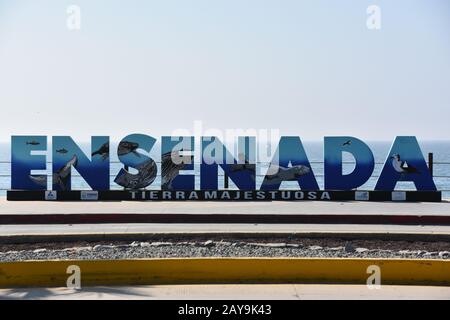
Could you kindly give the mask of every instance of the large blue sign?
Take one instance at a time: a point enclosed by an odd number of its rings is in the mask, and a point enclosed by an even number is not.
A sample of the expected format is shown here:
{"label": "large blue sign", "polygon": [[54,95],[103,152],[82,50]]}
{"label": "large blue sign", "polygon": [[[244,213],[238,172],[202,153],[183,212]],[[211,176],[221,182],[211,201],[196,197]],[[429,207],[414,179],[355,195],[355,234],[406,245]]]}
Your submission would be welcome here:
{"label": "large blue sign", "polygon": [[[110,150],[109,136],[92,136],[90,153],[86,154],[72,138],[67,136],[53,136],[51,141],[52,149],[52,187],[44,174],[33,174],[33,171],[46,169],[47,157],[41,153],[47,152],[47,136],[12,136],[12,180],[11,185],[13,190],[46,190],[67,191],[72,190],[71,181],[71,172],[73,167],[93,190],[101,191],[110,190],[110,152],[114,152],[123,166],[113,182],[127,190],[142,190],[150,186],[159,175],[161,179],[161,190],[195,190],[195,177],[193,173],[187,174],[181,171],[194,169],[195,137],[174,137],[166,136],[161,139],[161,154],[159,159],[152,159],[148,154],[154,147],[158,140],[153,137],[142,134],[131,134],[120,141],[116,150]],[[217,137],[201,137],[200,149],[200,190],[218,190],[218,171],[220,167],[239,190],[256,191],[256,142],[254,137],[238,137],[237,152],[230,152]],[[353,136],[340,137],[324,137],[324,176],[325,190],[343,191],[354,190],[364,185],[373,174],[375,165],[373,153],[367,144]],[[399,181],[413,182],[418,191],[436,191],[436,187],[416,138],[412,136],[404,136],[396,138],[387,157],[375,189],[379,191],[394,191]],[[280,140],[276,151],[265,175],[259,190],[264,191],[279,190],[282,183],[286,181],[296,181],[299,190],[318,191],[319,187],[316,177],[300,138],[295,136],[283,136]],[[355,169],[349,173],[343,173],[343,153],[350,153],[355,160]],[[160,173],[156,162],[161,162]]]}

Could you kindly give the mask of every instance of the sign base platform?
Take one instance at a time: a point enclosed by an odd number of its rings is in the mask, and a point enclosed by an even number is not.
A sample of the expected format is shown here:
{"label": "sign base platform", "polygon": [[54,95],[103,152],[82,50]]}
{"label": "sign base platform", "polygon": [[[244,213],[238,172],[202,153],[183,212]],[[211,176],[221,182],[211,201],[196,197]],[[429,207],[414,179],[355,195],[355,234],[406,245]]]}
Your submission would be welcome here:
{"label": "sign base platform", "polygon": [[7,201],[367,201],[402,202],[442,202],[442,193],[439,191],[330,191],[326,190],[316,191],[290,190],[267,191],[257,190],[248,191],[238,190],[200,190],[178,191],[144,190],[133,191],[129,190],[87,191],[80,190],[76,191],[37,191],[7,190]]}

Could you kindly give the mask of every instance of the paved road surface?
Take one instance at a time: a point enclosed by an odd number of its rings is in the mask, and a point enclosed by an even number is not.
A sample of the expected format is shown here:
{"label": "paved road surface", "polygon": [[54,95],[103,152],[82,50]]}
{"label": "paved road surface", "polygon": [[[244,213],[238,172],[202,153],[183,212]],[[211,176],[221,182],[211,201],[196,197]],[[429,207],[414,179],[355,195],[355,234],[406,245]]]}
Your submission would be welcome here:
{"label": "paved road surface", "polygon": [[[8,202],[3,197],[0,201],[0,214],[25,215],[42,214],[113,213],[118,214],[123,213],[150,214],[154,213],[171,214],[252,214],[319,215],[323,214],[331,215],[421,215],[450,216],[450,202],[434,203],[385,203],[363,202],[229,202],[63,202]],[[149,233],[287,233],[382,233],[450,234],[450,226],[392,225],[325,224],[230,224],[208,223],[200,224],[178,223],[159,223],[147,224],[123,223],[121,224],[72,224],[50,225],[46,224],[38,225],[0,225],[0,236],[44,234],[48,235],[63,234],[67,235],[74,234]]]}
{"label": "paved road surface", "polygon": [[72,289],[62,288],[7,289],[0,289],[0,299],[132,299],[182,299],[202,300],[225,299],[236,300],[253,299],[257,300],[298,299],[308,300],[325,299],[392,299],[396,300],[403,299],[450,299],[450,287],[402,286],[382,286],[380,290],[370,289],[362,285],[313,285],[287,284],[285,285],[189,285],[167,286],[101,287],[88,287],[78,291]]}

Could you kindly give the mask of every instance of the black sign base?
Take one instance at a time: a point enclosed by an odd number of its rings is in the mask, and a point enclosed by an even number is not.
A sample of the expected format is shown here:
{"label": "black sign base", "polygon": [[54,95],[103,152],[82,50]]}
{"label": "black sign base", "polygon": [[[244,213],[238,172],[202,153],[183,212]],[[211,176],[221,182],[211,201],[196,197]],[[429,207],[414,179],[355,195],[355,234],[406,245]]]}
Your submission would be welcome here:
{"label": "black sign base", "polygon": [[306,201],[382,201],[405,202],[442,202],[442,193],[438,191],[329,191],[325,190],[317,191],[289,190],[269,191],[253,190],[255,191],[232,190],[215,190],[207,191],[203,190],[175,191],[147,190],[143,191],[121,191],[117,190],[103,191],[32,191],[10,190],[7,193],[7,200],[12,201]]}

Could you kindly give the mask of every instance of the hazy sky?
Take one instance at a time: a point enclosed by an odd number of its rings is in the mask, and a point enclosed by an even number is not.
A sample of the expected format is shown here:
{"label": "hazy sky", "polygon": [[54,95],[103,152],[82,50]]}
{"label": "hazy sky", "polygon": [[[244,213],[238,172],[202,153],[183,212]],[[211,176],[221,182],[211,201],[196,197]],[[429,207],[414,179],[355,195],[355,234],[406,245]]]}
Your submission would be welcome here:
{"label": "hazy sky", "polygon": [[[102,0],[42,1],[0,0],[0,107],[1,113],[0,140],[8,141],[13,134],[70,135],[77,139],[85,140],[92,135],[109,135],[115,140],[135,131],[158,137],[179,128],[192,129],[194,120],[202,120],[204,128],[279,128],[282,134],[298,135],[307,140],[320,140],[325,135],[352,135],[368,140],[391,140],[397,135],[416,135],[422,140],[450,138],[450,0],[343,1],[321,0],[194,0],[124,1]],[[67,7],[73,4],[81,8],[81,31],[70,31],[67,27]],[[381,10],[381,30],[369,30],[366,25],[368,5],[378,5]]]}

